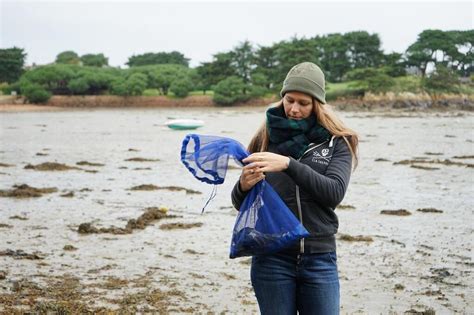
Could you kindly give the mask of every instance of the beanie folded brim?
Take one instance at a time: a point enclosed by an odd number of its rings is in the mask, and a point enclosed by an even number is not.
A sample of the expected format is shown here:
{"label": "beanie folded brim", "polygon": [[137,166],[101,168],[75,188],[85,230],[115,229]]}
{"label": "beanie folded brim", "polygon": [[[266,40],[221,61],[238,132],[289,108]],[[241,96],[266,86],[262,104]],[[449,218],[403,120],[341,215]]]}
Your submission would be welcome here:
{"label": "beanie folded brim", "polygon": [[288,92],[294,91],[301,92],[308,94],[315,98],[320,102],[324,104],[326,103],[325,97],[325,93],[324,88],[320,86],[315,82],[304,77],[299,77],[295,76],[287,78],[284,82],[282,90],[280,92],[280,96],[282,97]]}

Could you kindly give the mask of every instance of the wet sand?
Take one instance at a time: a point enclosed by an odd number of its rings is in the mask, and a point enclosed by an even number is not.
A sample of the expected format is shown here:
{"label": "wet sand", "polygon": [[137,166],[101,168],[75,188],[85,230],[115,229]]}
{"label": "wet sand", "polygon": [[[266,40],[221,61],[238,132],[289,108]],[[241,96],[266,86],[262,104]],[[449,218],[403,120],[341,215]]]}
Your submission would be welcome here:
{"label": "wet sand", "polygon": [[[227,136],[246,143],[263,120],[263,108],[204,108],[199,109],[92,109],[36,112],[1,112],[0,120],[0,312],[87,312],[105,313],[110,310],[134,312],[257,314],[258,310],[249,279],[249,258],[229,259],[229,245],[235,214],[230,202],[230,191],[240,172],[238,168],[229,168],[225,183],[218,187],[216,197],[201,216],[201,210],[213,188],[195,180],[179,161],[180,144],[187,131],[172,131],[162,125],[168,118],[191,117],[204,120],[206,125],[195,133]],[[472,262],[474,185],[472,180],[474,157],[472,125],[474,115],[466,112],[434,113],[389,111],[385,112],[341,112],[345,121],[361,134],[361,159],[344,200],[339,208],[338,260],[341,285],[341,314],[398,314],[422,312],[429,314],[474,313]],[[97,233],[80,233],[86,226]]]}

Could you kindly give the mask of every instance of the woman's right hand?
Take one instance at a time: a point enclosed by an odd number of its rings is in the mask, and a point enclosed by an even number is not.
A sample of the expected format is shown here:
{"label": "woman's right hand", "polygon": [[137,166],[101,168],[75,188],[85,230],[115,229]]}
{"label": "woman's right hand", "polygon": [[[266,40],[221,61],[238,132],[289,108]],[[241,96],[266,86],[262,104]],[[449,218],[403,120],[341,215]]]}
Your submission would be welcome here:
{"label": "woman's right hand", "polygon": [[240,186],[241,190],[245,192],[250,190],[257,183],[265,178],[265,175],[258,166],[251,163],[251,164],[246,165],[242,170],[242,172],[240,178]]}

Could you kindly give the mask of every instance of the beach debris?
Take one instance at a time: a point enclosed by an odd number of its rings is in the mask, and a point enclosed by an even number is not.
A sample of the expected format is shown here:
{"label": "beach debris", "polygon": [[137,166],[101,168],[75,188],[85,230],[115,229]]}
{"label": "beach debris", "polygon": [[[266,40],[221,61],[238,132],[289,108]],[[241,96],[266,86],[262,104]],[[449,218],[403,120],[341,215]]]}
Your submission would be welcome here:
{"label": "beach debris", "polygon": [[397,210],[383,210],[379,213],[382,214],[388,215],[403,216],[408,216],[412,213],[405,209],[399,209]]}
{"label": "beach debris", "polygon": [[71,191],[70,192],[60,195],[60,197],[66,197],[71,198],[69,197],[74,197],[74,193],[75,192]]}
{"label": "beach debris", "polygon": [[67,166],[69,165],[53,162],[47,162],[36,165],[29,164],[24,167],[24,169],[31,169],[39,171],[57,171],[76,170],[81,170],[83,169],[79,168],[72,166]]}
{"label": "beach debris", "polygon": [[148,167],[139,167],[137,168],[132,169],[134,170],[152,170],[152,168]]}
{"label": "beach debris", "polygon": [[378,162],[390,162],[390,160],[383,158],[377,158],[373,161]]}
{"label": "beach debris", "polygon": [[7,272],[3,270],[0,270],[0,280],[5,280],[6,278]]}
{"label": "beach debris", "polygon": [[336,209],[339,210],[350,210],[357,209],[352,205],[347,205],[341,204],[337,206]]}
{"label": "beach debris", "polygon": [[439,170],[440,168],[433,167],[429,167],[420,165],[413,164],[409,166],[412,168],[427,170]]}
{"label": "beach debris", "polygon": [[39,256],[39,252],[30,253],[30,254],[25,252],[22,250],[15,250],[7,249],[3,251],[0,251],[0,256],[7,256],[12,257],[15,259],[21,259],[36,260],[40,260],[44,259],[43,257]]}
{"label": "beach debris", "polygon": [[144,185],[135,186],[129,189],[130,190],[135,190],[133,191],[139,190],[146,191],[159,190],[180,191],[185,191],[187,195],[188,194],[202,194],[201,192],[186,188],[177,186],[158,186],[151,184],[142,184]]}
{"label": "beach debris", "polygon": [[107,271],[115,268],[119,265],[115,264],[106,264],[108,265],[104,265],[103,267],[91,269],[88,270],[87,273],[98,273],[102,271]]}
{"label": "beach debris", "polygon": [[343,241],[354,242],[373,242],[373,238],[370,236],[365,236],[361,235],[353,236],[347,234],[343,234],[339,233],[339,239]]}
{"label": "beach debris", "polygon": [[405,289],[405,286],[401,284],[395,284],[394,289],[394,291],[403,290]]}
{"label": "beach debris", "polygon": [[191,249],[187,249],[183,252],[185,253],[195,255],[202,255],[205,253],[194,251],[196,250]]}
{"label": "beach debris", "polygon": [[406,244],[402,242],[398,241],[394,239],[391,239],[390,242],[396,244],[401,245],[404,249],[406,246]]}
{"label": "beach debris", "polygon": [[453,158],[458,159],[474,159],[474,155],[464,155],[460,156],[453,156]]}
{"label": "beach debris", "polygon": [[436,156],[443,155],[443,153],[439,152],[426,152],[423,154],[427,155]]}
{"label": "beach debris", "polygon": [[35,154],[37,155],[35,156],[47,156],[50,154],[39,152]]}
{"label": "beach debris", "polygon": [[0,167],[11,167],[16,166],[12,164],[0,163]]}
{"label": "beach debris", "polygon": [[102,283],[97,285],[98,287],[110,290],[114,290],[121,289],[124,287],[128,286],[128,285],[130,281],[126,279],[122,279],[117,277],[116,277],[111,276],[107,277],[105,282]]}
{"label": "beach debris", "polygon": [[200,227],[204,224],[200,222],[190,223],[177,222],[175,223],[168,223],[160,225],[160,227],[158,228],[165,230],[184,229],[190,229],[196,227]]}
{"label": "beach debris", "polygon": [[170,299],[188,300],[184,292],[177,289],[173,289],[166,291],[158,289],[148,290],[136,293],[127,294],[118,299],[110,299],[109,301],[120,306],[120,310],[134,313],[140,310],[146,310],[149,312],[151,306],[154,313],[155,312],[161,314],[169,313],[169,308],[177,305],[170,304]]}
{"label": "beach debris", "polygon": [[89,188],[84,188],[80,190],[78,191],[80,192],[92,192],[93,190]]}
{"label": "beach debris", "polygon": [[431,160],[423,158],[419,158],[417,159],[411,159],[403,160],[396,162],[393,163],[393,165],[403,165],[424,164],[439,164],[449,166],[457,166],[474,167],[474,164],[458,162],[452,161],[448,159],[440,160],[442,159],[437,159]]}
{"label": "beach debris", "polygon": [[29,220],[28,219],[27,217],[23,217],[18,215],[13,215],[15,216],[10,216],[9,219],[25,220]]}
{"label": "beach debris", "polygon": [[81,234],[92,234],[107,233],[119,235],[124,234],[131,234],[136,229],[144,229],[155,221],[160,220],[164,218],[176,218],[177,216],[167,214],[169,208],[163,207],[150,207],[145,209],[145,212],[136,219],[130,219],[124,228],[117,227],[99,228],[94,227],[91,223],[84,223],[80,224],[77,231]]}
{"label": "beach debris", "polygon": [[132,148],[129,148],[128,151],[131,152],[139,152],[140,150]]}
{"label": "beach debris", "polygon": [[427,213],[443,213],[443,210],[441,210],[434,208],[420,208],[415,211],[417,211]]}
{"label": "beach debris", "polygon": [[74,251],[78,249],[72,245],[68,244],[64,246],[63,249],[65,251]]}
{"label": "beach debris", "polygon": [[406,315],[436,315],[436,313],[434,309],[430,308],[427,309],[422,311],[418,311],[412,308],[413,309],[408,310],[403,313]]}
{"label": "beach debris", "polygon": [[428,290],[420,294],[423,294],[421,295],[432,296],[444,296],[444,293],[439,289],[437,290]]}
{"label": "beach debris", "polygon": [[0,228],[13,228],[13,226],[8,224],[2,223],[0,223]]}
{"label": "beach debris", "polygon": [[94,163],[86,161],[79,161],[81,162],[77,162],[76,165],[85,166],[105,166],[105,164],[98,163]]}
{"label": "beach debris", "polygon": [[158,159],[152,159],[146,158],[137,157],[133,158],[130,158],[125,160],[125,161],[140,162],[157,162],[162,160]]}
{"label": "beach debris", "polygon": [[11,190],[0,190],[0,197],[23,198],[37,197],[41,197],[43,194],[54,193],[52,192],[57,192],[57,188],[53,187],[45,188],[37,188],[29,186],[26,184],[22,184],[20,185],[12,185],[13,189]]}

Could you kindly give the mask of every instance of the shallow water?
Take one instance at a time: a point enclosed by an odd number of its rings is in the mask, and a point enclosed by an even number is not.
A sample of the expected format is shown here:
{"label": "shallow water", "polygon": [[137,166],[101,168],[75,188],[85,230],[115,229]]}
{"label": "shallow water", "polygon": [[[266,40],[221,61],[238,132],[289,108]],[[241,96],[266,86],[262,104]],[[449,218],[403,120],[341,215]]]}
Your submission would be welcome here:
{"label": "shallow water", "polygon": [[[10,189],[14,184],[27,184],[34,187],[57,187],[59,192],[28,199],[0,198],[0,223],[10,224],[13,228],[0,228],[0,250],[19,249],[29,253],[39,251],[46,258],[40,262],[0,256],[0,269],[7,272],[6,280],[0,280],[0,293],[10,292],[13,282],[24,278],[40,283],[48,276],[72,274],[85,283],[101,282],[108,276],[129,279],[147,274],[153,287],[183,291],[186,298],[173,298],[171,312],[183,312],[184,307],[196,312],[258,313],[258,308],[250,286],[248,258],[229,260],[229,245],[235,214],[231,206],[229,194],[240,173],[238,169],[229,169],[224,185],[218,186],[217,195],[201,216],[201,209],[213,188],[195,180],[179,161],[181,141],[189,131],[173,131],[162,125],[169,118],[195,118],[204,120],[206,125],[195,133],[228,136],[246,144],[264,117],[262,108],[217,109],[201,108],[197,109],[160,109],[76,110],[36,113],[0,113],[0,162],[15,166],[0,168],[0,190]],[[361,135],[360,162],[342,204],[355,206],[352,210],[338,210],[341,234],[372,236],[373,243],[338,241],[338,260],[341,284],[341,313],[402,313],[410,309],[423,310],[430,308],[442,314],[455,312],[474,313],[472,266],[474,190],[473,168],[461,165],[419,164],[439,169],[427,170],[392,164],[397,161],[419,158],[450,160],[467,164],[474,164],[474,159],[462,159],[453,157],[474,155],[473,115],[468,113],[345,113],[340,114],[344,121]],[[142,215],[144,207],[167,206],[169,213],[183,217],[163,220],[129,235],[94,234],[81,236],[76,230],[80,223],[91,222],[97,227],[124,226],[128,220]],[[80,161],[105,164],[105,166],[77,166],[85,170],[98,170],[94,173],[77,170],[49,172],[24,169],[24,165],[54,162],[75,166]],[[203,192],[199,195],[164,190],[150,191],[130,191],[130,187],[141,185],[179,186]],[[204,223],[201,227],[184,230],[165,230],[158,227],[169,222]],[[129,286],[103,292],[105,297],[118,296],[138,289]],[[408,209],[410,216],[381,215],[380,210]],[[424,213],[415,210],[434,207],[444,213]],[[152,162],[124,161],[135,157],[161,160]],[[96,304],[117,308],[104,299],[98,299]],[[79,249],[71,252],[62,250],[68,243]],[[90,270],[113,265],[91,276]],[[74,198],[64,198],[59,195],[74,191]],[[11,219],[16,214],[29,220]],[[376,162],[379,157],[389,161]]]}

